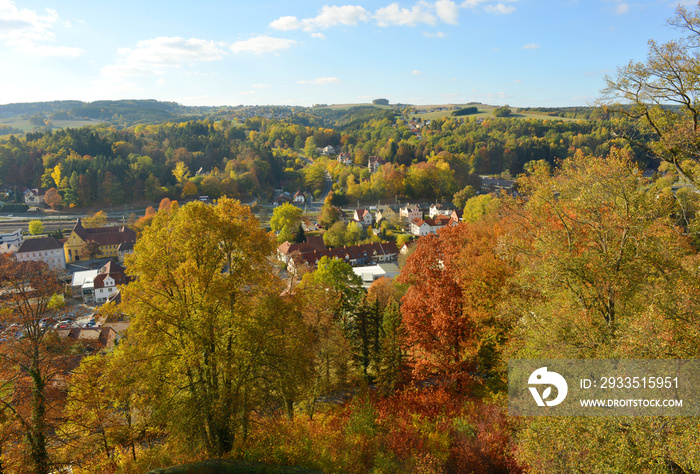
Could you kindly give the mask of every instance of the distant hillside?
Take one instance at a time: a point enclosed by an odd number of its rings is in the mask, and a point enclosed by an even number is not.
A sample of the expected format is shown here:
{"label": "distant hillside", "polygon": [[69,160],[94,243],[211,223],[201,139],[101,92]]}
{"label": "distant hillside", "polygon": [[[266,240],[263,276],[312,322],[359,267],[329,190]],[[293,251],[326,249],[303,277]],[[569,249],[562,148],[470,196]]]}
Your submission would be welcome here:
{"label": "distant hillside", "polygon": [[122,126],[128,126],[146,123],[160,123],[168,121],[181,121],[200,117],[215,112],[221,108],[207,107],[192,107],[184,106],[174,102],[163,102],[155,100],[125,100],[109,101],[105,100],[92,102],[72,101],[63,101],[19,103],[0,105],[0,116],[5,124],[12,124],[7,120],[30,120],[33,124],[38,124],[45,120],[56,121],[81,121],[85,119],[96,120]]}

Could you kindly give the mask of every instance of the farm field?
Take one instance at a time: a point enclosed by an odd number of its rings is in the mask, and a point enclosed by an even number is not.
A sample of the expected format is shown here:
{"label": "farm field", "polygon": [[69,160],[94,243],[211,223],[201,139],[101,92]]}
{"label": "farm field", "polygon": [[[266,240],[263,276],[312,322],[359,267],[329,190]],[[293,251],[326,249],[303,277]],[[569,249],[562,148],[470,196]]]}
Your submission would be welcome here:
{"label": "farm field", "polygon": [[[101,124],[99,120],[84,119],[78,120],[58,120],[52,121],[52,128],[56,129],[71,128],[79,128],[84,126]],[[26,133],[27,132],[31,132],[36,128],[35,125],[31,124],[28,119],[24,119],[15,117],[15,118],[0,119],[0,124],[7,125],[11,127],[19,129]]]}

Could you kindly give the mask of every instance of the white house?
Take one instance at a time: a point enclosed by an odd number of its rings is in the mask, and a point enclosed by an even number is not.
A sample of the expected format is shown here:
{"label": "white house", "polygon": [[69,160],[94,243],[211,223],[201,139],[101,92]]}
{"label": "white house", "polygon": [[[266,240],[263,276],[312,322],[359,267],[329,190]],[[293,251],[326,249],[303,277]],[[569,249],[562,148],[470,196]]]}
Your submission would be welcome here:
{"label": "white house", "polygon": [[452,214],[453,210],[442,205],[442,204],[437,203],[430,206],[429,211],[429,218],[433,219],[440,215],[450,216]]}
{"label": "white house", "polygon": [[399,213],[400,213],[400,217],[405,219],[409,223],[413,221],[414,219],[418,218],[418,219],[422,218],[422,210],[416,205],[412,205],[408,204],[404,207],[400,208]]}
{"label": "white house", "polygon": [[28,189],[24,194],[24,199],[25,203],[31,206],[40,206],[43,202],[44,195],[39,193],[41,192],[35,188],[33,189]]}
{"label": "white house", "polygon": [[368,210],[364,209],[357,209],[354,213],[353,218],[355,221],[361,224],[365,227],[372,225],[373,221],[372,215]]}
{"label": "white house", "polygon": [[125,269],[120,266],[110,261],[104,266],[100,270],[98,274],[93,281],[95,303],[103,303],[107,301],[109,297],[118,291],[117,285],[124,284],[126,283]]}
{"label": "white house", "polygon": [[304,194],[299,191],[298,191],[294,194],[293,198],[293,202],[296,203],[305,203],[305,198]]}
{"label": "white house", "polygon": [[422,236],[427,235],[431,233],[431,227],[429,223],[422,219],[418,218],[414,218],[410,224],[410,234],[417,236]]}
{"label": "white house", "polygon": [[29,261],[41,261],[46,263],[52,270],[63,271],[66,269],[66,262],[64,250],[64,246],[53,237],[43,237],[24,240],[15,254],[15,258],[18,262]]}
{"label": "white house", "polygon": [[0,233],[0,244],[5,243],[3,244],[14,245],[18,247],[22,244],[23,240],[22,229],[18,229],[12,232]]}
{"label": "white house", "polygon": [[438,230],[453,222],[448,216],[439,216],[435,219],[425,219],[425,220],[417,218],[410,222],[410,233],[416,236],[422,236],[430,234],[437,234]]}

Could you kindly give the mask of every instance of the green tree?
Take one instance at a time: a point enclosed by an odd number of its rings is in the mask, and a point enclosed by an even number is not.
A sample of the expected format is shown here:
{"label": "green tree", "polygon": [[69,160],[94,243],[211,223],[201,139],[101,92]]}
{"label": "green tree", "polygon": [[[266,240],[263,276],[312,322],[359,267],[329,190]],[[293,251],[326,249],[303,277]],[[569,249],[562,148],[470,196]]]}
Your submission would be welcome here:
{"label": "green tree", "polygon": [[[146,358],[149,362],[140,375],[159,396],[154,398],[152,410],[160,415],[172,439],[183,440],[188,451],[204,449],[210,456],[221,457],[232,449],[238,436],[245,438],[251,429],[250,415],[266,399],[279,401],[280,385],[294,380],[298,383],[305,364],[282,363],[291,355],[290,345],[303,352],[307,342],[294,337],[305,332],[295,302],[282,297],[283,284],[273,275],[270,257],[274,249],[274,243],[248,208],[228,198],[221,198],[215,207],[195,201],[169,212],[158,212],[137,243],[126,268],[135,281],[122,290],[122,308],[131,319],[128,344],[135,360]],[[281,374],[273,384],[273,374]]]}
{"label": "green tree", "polygon": [[467,200],[464,209],[463,218],[465,222],[475,222],[483,217],[497,208],[499,204],[497,198],[490,194],[482,194],[484,195],[475,196]]}
{"label": "green tree", "polygon": [[454,194],[452,202],[458,209],[464,209],[467,201],[472,198],[476,195],[476,191],[473,186],[467,185],[460,191]]}
{"label": "green tree", "polygon": [[278,242],[282,243],[285,241],[294,241],[295,236],[302,221],[303,210],[290,203],[285,203],[273,210],[273,214],[270,221],[271,228],[274,232],[278,232]]}
{"label": "green tree", "polygon": [[317,146],[316,141],[313,136],[310,136],[305,139],[304,153],[307,158],[312,159],[318,156]]}
{"label": "green tree", "polygon": [[43,223],[39,220],[33,220],[29,222],[28,227],[29,233],[32,235],[36,235],[41,234],[44,232],[44,228]]}

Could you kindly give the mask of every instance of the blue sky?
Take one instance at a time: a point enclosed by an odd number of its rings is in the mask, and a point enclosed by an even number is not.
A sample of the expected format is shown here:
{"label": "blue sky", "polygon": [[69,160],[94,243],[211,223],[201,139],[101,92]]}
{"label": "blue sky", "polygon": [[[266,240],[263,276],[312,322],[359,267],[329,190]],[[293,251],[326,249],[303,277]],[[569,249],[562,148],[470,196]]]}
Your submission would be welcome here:
{"label": "blue sky", "polygon": [[695,9],[696,0],[485,0],[351,1],[347,2],[266,0],[181,2],[155,0],[107,2],[81,0],[51,1],[0,0],[0,104],[49,100],[152,99],[174,101],[186,105],[213,105],[266,104],[310,106],[317,103],[338,104],[368,102],[376,98],[417,105],[476,102],[516,106],[570,106],[591,104],[599,95],[606,74],[614,76],[616,69],[631,60],[644,61],[649,38],[663,42],[681,35],[666,24],[679,3]]}

